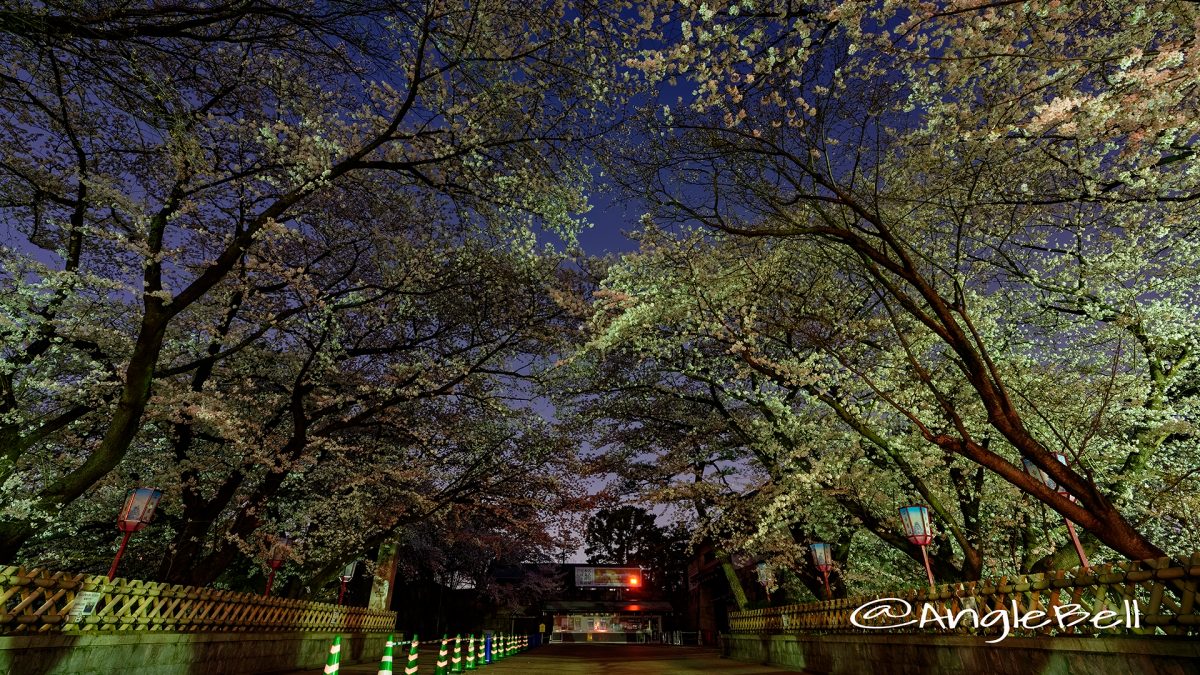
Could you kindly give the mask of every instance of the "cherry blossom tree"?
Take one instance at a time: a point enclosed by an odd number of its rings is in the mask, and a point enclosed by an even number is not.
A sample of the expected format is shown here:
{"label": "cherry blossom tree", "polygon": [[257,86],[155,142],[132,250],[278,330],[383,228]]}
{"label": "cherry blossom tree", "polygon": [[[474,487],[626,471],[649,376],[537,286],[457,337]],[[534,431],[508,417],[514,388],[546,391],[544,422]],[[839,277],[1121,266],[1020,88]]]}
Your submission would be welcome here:
{"label": "cherry blossom tree", "polygon": [[[1067,435],[1041,404],[1023,399],[1025,371],[1017,368],[1007,341],[1028,327],[1040,339],[1019,358],[1062,377],[1074,377],[1069,367],[1087,363],[1093,389],[1105,391],[1137,372],[1161,391],[1168,373],[1186,378],[1189,330],[1165,329],[1168,339],[1137,339],[1138,315],[1185,317],[1192,308],[1174,251],[1187,256],[1190,204],[1195,198],[1196,81],[1195,8],[1158,2],[1131,13],[1070,3],[880,3],[875,5],[732,2],[656,7],[645,12],[646,25],[666,29],[666,39],[627,62],[653,81],[684,80],[692,94],[648,115],[647,141],[629,161],[628,184],[644,188],[659,223],[694,223],[732,236],[790,241],[842,272],[835,281],[868,289],[874,320],[913,386],[894,388],[864,364],[867,345],[824,351],[901,415],[926,442],[976,464],[1074,521],[1125,557],[1157,557],[1163,541],[1130,503],[1131,469],[1152,458],[1177,425],[1150,423],[1127,443],[1098,447],[1095,430],[1115,408],[1111,399],[1093,400],[1091,433]],[[1061,496],[1021,470],[1022,459],[1035,463],[1075,498]],[[1067,342],[1089,334],[1106,351],[1072,355]],[[1155,417],[1154,394],[1119,413]],[[1130,364],[1126,342],[1150,345],[1151,358]],[[1156,287],[1159,268],[1178,286]],[[1071,456],[1070,466],[1054,461],[1055,450]],[[1110,329],[1128,328],[1122,339]]]}
{"label": "cherry blossom tree", "polygon": [[[445,241],[483,241],[533,255],[536,231],[553,231],[569,239],[586,204],[581,191],[588,175],[580,156],[606,102],[615,99],[610,18],[602,8],[551,4],[382,2],[376,3],[210,3],[201,10],[171,3],[113,8],[74,3],[22,3],[0,13],[0,46],[3,51],[0,192],[6,239],[0,270],[5,285],[0,374],[0,484],[4,492],[0,559],[12,560],[23,543],[122,464],[145,429],[152,407],[163,421],[145,447],[169,453],[166,429],[176,432],[177,455],[192,453],[189,420],[224,415],[197,400],[253,404],[269,420],[280,397],[248,387],[214,386],[211,370],[243,353],[263,355],[307,342],[311,363],[295,373],[325,369],[341,329],[328,314],[340,306],[386,302],[396,293],[338,278],[370,254],[386,269],[387,258],[420,250],[389,246],[388,237]],[[164,411],[172,399],[197,405]]]}

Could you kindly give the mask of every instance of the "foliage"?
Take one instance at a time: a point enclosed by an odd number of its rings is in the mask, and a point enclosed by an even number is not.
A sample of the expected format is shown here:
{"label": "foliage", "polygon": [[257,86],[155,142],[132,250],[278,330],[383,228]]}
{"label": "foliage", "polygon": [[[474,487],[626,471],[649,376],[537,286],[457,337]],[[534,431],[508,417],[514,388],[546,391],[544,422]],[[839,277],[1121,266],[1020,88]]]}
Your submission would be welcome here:
{"label": "foliage", "polygon": [[[613,265],[595,294],[590,354],[577,359],[581,379],[606,398],[639,397],[612,408],[611,425],[655,456],[644,463],[677,469],[650,477],[653,494],[707,504],[709,527],[731,542],[778,555],[802,577],[807,567],[799,544],[829,539],[845,573],[895,556],[886,548],[857,563],[864,529],[895,551],[914,553],[896,532],[894,508],[909,499],[930,503],[944,538],[933,550],[942,577],[975,578],[986,565],[1001,571],[1071,563],[1050,507],[1124,558],[1194,549],[1195,460],[1193,348],[1197,315],[1192,203],[1197,195],[1196,8],[1178,3],[1147,3],[1131,14],[1120,3],[900,3],[669,3],[647,7],[642,16],[650,37],[629,64],[648,80],[691,93],[645,111],[638,148],[609,167],[651,209],[639,251]],[[1074,498],[1054,493],[1021,469],[1027,459],[1046,472]],[[701,434],[722,419],[724,430],[709,441]],[[603,419],[605,407],[588,403],[584,412]]]}
{"label": "foliage", "polygon": [[321,573],[374,546],[387,532],[538,467],[534,481],[551,480],[559,465],[544,455],[554,436],[519,403],[560,328],[546,291],[556,285],[556,259],[544,257],[535,240],[542,231],[570,240],[586,207],[587,169],[580,154],[606,106],[621,99],[610,83],[610,18],[601,9],[553,2],[452,4],[375,0],[363,3],[214,3],[193,20],[177,5],[101,7],[86,3],[18,3],[1,12],[0,208],[8,243],[0,252],[0,519],[0,558],[92,558],[80,543],[107,541],[103,526],[130,482],[155,482],[166,491],[158,537],[172,537],[160,561],[158,577],[209,582],[239,560],[258,558],[263,533],[302,532],[311,544],[304,559]]}

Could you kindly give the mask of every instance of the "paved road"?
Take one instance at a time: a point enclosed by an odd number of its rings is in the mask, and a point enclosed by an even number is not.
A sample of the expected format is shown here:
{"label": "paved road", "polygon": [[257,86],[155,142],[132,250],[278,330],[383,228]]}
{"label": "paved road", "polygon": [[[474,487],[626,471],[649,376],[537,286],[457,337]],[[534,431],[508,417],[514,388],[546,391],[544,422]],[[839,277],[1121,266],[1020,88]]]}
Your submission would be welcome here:
{"label": "paved road", "polygon": [[[472,672],[481,675],[672,675],[702,674],[733,675],[792,675],[796,672],[721,658],[716,650],[688,647],[649,645],[601,645],[557,644],[540,647]],[[355,666],[342,666],[340,673],[348,675],[375,675],[378,663]],[[427,656],[419,661],[420,669],[418,675],[432,675],[434,671],[433,657]],[[403,673],[405,658],[397,654],[395,668],[397,674]],[[321,670],[299,671],[294,675],[317,675]]]}

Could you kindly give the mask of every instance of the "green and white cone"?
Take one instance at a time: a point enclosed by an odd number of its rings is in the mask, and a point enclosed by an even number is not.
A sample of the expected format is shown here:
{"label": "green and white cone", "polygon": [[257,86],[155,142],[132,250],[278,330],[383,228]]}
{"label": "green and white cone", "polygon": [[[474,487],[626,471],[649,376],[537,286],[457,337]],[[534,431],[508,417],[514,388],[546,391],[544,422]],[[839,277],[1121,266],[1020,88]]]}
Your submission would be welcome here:
{"label": "green and white cone", "polygon": [[340,635],[336,635],[333,639],[332,643],[330,647],[326,665],[323,672],[327,675],[338,673],[339,670],[341,643]]}
{"label": "green and white cone", "polygon": [[478,648],[476,659],[477,667],[483,667],[486,663],[486,636],[481,633],[479,640],[477,650]]}
{"label": "green and white cone", "polygon": [[378,670],[376,675],[392,675],[393,671],[393,649],[395,644],[393,640],[394,634],[389,634],[385,644],[384,650]]}
{"label": "green and white cone", "polygon": [[451,668],[451,673],[460,673],[464,672],[462,657],[462,641],[461,634],[457,634],[454,640],[454,644]]}
{"label": "green and white cone", "polygon": [[465,660],[466,670],[472,670],[476,669],[476,665],[475,661],[476,657],[475,642],[475,636],[471,633],[468,637],[468,641],[465,656]]}
{"label": "green and white cone", "polygon": [[418,671],[418,653],[419,643],[417,635],[414,633],[412,637],[411,644],[406,667],[405,670],[405,675],[415,675]]}
{"label": "green and white cone", "polygon": [[440,646],[435,669],[435,675],[448,675],[449,653],[449,640],[448,636],[444,634]]}

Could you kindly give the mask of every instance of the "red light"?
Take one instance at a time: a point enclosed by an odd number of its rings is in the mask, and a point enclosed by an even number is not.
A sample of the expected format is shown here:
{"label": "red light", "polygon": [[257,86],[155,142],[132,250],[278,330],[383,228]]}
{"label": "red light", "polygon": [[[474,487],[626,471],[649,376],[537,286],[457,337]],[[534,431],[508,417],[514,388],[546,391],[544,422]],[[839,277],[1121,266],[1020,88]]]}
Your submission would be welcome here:
{"label": "red light", "polygon": [[635,576],[631,576],[629,579],[629,584],[632,586],[638,586],[640,582],[639,578]]}

